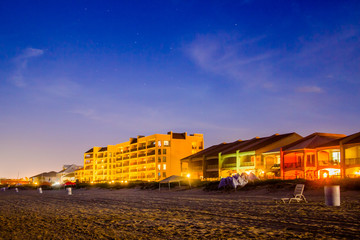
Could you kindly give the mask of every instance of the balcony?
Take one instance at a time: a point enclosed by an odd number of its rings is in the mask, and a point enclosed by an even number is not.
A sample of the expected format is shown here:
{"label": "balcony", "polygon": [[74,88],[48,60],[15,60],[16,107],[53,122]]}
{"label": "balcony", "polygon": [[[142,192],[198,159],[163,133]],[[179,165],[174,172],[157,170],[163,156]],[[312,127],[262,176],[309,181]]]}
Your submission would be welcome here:
{"label": "balcony", "polygon": [[147,171],[154,171],[155,169],[155,167],[150,167],[152,168],[147,168]]}
{"label": "balcony", "polygon": [[140,165],[145,164],[146,164],[146,161],[141,161],[137,163]]}
{"label": "balcony", "polygon": [[133,152],[139,150],[136,148],[134,148],[129,151]]}
{"label": "balcony", "polygon": [[155,155],[155,151],[149,151],[147,154],[147,156]]}
{"label": "balcony", "polygon": [[123,160],[126,160],[131,158],[128,156],[124,157]]}
{"label": "balcony", "polygon": [[147,145],[148,150],[150,148],[154,148],[155,147],[155,143],[153,144]]}
{"label": "balcony", "polygon": [[230,168],[235,168],[236,167],[236,163],[229,163],[227,164],[223,164],[223,168],[227,168],[225,169]]}
{"label": "balcony", "polygon": [[93,158],[93,155],[87,155],[86,154],[85,159]]}
{"label": "balcony", "polygon": [[284,168],[302,168],[303,167],[302,163],[284,163]]}
{"label": "balcony", "polygon": [[124,165],[123,163],[123,167],[125,167],[129,166],[129,163],[125,163]]}
{"label": "balcony", "polygon": [[147,155],[144,153],[142,153],[137,156],[139,157],[143,157]]}
{"label": "balcony", "polygon": [[155,161],[155,159],[150,159],[146,162],[149,164],[150,163],[154,163]]}
{"label": "balcony", "polygon": [[207,169],[218,169],[219,168],[218,164],[213,164],[215,165],[209,165],[208,164]]}
{"label": "balcony", "polygon": [[281,168],[280,164],[275,164],[271,166],[270,169],[273,170],[279,170]]}
{"label": "balcony", "polygon": [[[319,166],[336,166],[340,164],[338,160],[319,160],[318,163]],[[309,166],[309,164],[306,165]]]}
{"label": "balcony", "polygon": [[[242,167],[255,166],[255,163],[253,162],[241,162],[240,166]],[[235,166],[236,168],[236,163]]]}
{"label": "balcony", "polygon": [[345,160],[345,164],[348,165],[360,165],[360,158],[346,158]]}
{"label": "balcony", "polygon": [[137,158],[137,155],[133,155],[129,158],[134,159],[132,158]]}
{"label": "balcony", "polygon": [[139,170],[135,169],[130,169],[130,172],[137,172]]}
{"label": "balcony", "polygon": [[130,151],[128,150],[124,150],[123,153],[128,153]]}
{"label": "balcony", "polygon": [[202,171],[202,166],[190,166],[190,169],[193,171]]}
{"label": "balcony", "polygon": [[144,146],[139,146],[138,149],[139,150],[147,149],[146,148],[145,144]]}

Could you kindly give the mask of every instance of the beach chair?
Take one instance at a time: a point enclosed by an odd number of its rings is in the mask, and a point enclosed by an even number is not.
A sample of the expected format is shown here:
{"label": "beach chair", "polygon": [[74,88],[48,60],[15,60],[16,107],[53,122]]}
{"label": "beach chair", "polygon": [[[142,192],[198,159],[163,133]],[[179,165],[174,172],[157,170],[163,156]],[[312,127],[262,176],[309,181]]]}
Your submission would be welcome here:
{"label": "beach chair", "polygon": [[289,204],[293,201],[299,202],[304,201],[307,203],[307,201],[304,195],[303,194],[304,189],[305,185],[303,184],[297,184],[294,191],[293,197],[289,198],[281,198],[277,200],[279,200],[283,203],[287,203],[288,202]]}

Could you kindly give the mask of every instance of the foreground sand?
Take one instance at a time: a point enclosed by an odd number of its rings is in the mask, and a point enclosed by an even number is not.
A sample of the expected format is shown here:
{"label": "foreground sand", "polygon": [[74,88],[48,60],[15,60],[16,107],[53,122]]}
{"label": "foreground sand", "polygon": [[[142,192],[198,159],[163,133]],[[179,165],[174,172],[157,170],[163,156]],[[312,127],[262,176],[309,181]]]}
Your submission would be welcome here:
{"label": "foreground sand", "polygon": [[199,189],[182,191],[177,190],[147,190],[131,189],[113,190],[95,189],[89,190],[74,190],[72,196],[67,196],[65,190],[58,190],[46,191],[41,195],[34,190],[0,192],[0,239],[230,239],[259,238],[266,239],[304,238],[309,239],[360,239],[360,192],[341,192],[341,207],[328,207],[324,205],[323,193],[319,190],[304,191],[310,203],[306,204],[297,204],[287,205],[274,203],[273,198],[282,196],[292,192],[284,191],[269,192],[265,189],[227,193],[215,192],[205,192]]}

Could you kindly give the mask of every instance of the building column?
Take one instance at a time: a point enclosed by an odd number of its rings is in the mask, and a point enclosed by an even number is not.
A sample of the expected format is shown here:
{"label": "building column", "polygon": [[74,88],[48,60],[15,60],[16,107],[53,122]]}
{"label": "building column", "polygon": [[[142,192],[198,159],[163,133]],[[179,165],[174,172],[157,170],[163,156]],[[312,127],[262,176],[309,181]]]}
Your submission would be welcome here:
{"label": "building column", "polygon": [[207,176],[206,175],[206,164],[205,159],[206,161],[205,156],[203,156],[202,160],[202,164],[203,178],[204,180]]}
{"label": "building column", "polygon": [[285,176],[284,165],[284,153],[282,148],[280,148],[280,168],[281,176],[282,180],[285,180]]}
{"label": "building column", "polygon": [[345,161],[346,157],[345,152],[345,148],[342,142],[340,142],[340,168],[341,178],[346,178],[346,163]]}
{"label": "building column", "polygon": [[239,173],[240,165],[240,156],[239,151],[236,151],[236,172]]}

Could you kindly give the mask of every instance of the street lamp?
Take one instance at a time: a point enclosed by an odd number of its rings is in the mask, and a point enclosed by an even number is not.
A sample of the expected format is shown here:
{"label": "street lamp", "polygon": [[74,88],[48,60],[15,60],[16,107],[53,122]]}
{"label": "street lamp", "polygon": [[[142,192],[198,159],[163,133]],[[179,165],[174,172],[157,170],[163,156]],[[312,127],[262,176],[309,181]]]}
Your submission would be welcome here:
{"label": "street lamp", "polygon": [[191,188],[190,175],[190,173],[188,173],[187,176],[189,183],[189,187]]}

